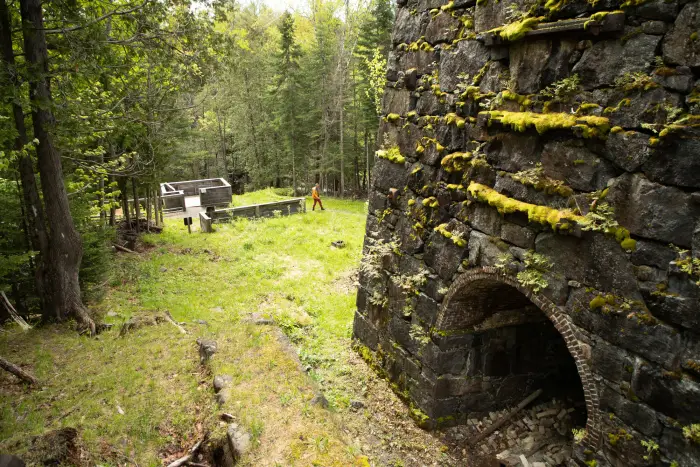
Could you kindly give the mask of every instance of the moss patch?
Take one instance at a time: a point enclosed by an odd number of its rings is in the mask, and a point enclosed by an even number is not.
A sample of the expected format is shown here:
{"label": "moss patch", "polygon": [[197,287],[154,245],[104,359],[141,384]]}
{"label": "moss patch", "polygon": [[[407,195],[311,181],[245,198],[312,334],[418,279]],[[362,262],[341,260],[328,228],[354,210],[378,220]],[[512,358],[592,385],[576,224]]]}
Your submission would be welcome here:
{"label": "moss patch", "polygon": [[573,114],[563,113],[545,113],[523,112],[493,111],[483,112],[489,116],[489,125],[494,121],[506,126],[509,126],[517,131],[524,132],[526,129],[534,127],[538,133],[542,134],[552,130],[565,129],[580,129],[584,137],[589,138],[597,137],[598,138],[605,136],[610,131],[610,124],[607,118],[595,116],[578,116]]}
{"label": "moss patch", "polygon": [[386,150],[378,150],[376,153],[377,157],[388,160],[390,162],[397,164],[405,164],[405,158],[400,152],[400,151],[397,145]]}

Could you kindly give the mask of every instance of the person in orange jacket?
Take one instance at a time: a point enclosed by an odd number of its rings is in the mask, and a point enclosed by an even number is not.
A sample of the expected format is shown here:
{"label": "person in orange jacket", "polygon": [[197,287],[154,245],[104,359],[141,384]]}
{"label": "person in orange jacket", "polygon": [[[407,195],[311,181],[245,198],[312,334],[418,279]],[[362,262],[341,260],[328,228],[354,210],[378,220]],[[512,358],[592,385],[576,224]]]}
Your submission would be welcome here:
{"label": "person in orange jacket", "polygon": [[320,196],[319,191],[320,193],[320,186],[318,182],[312,189],[312,197],[314,201],[313,205],[312,210],[316,210],[315,209],[317,202],[320,206],[321,210],[325,210],[323,207]]}

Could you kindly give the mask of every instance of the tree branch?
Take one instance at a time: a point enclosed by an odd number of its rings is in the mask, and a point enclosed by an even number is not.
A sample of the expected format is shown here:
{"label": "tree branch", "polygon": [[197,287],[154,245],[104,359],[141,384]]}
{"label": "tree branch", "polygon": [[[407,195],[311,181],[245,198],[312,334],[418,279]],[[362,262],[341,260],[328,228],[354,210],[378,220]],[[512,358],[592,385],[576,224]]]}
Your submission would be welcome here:
{"label": "tree branch", "polygon": [[68,28],[44,29],[45,34],[52,34],[72,32],[78,30],[91,26],[113,16],[119,16],[128,14],[141,9],[148,4],[149,0],[144,0],[144,2],[140,5],[127,10],[115,10],[111,12],[105,14],[85,24]]}
{"label": "tree branch", "polygon": [[20,379],[30,384],[38,386],[40,385],[39,381],[32,375],[26,372],[19,367],[15,365],[1,357],[0,358],[0,368],[1,368],[11,373]]}

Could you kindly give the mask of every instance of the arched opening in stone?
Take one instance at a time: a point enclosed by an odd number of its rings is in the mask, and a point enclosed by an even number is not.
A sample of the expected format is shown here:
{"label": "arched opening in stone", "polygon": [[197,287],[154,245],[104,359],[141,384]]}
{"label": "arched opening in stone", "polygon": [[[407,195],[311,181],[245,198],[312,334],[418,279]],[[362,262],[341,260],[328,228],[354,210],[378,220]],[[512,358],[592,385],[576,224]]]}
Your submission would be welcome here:
{"label": "arched opening in stone", "polygon": [[[497,273],[477,273],[458,280],[449,291],[436,324],[436,331],[443,339],[443,348],[465,359],[465,364],[457,372],[438,375],[438,379],[451,381],[445,387],[458,389],[436,394],[448,398],[459,397],[457,420],[466,421],[461,435],[466,438],[473,437],[538,389],[544,391],[537,399],[517,415],[494,436],[474,448],[483,455],[492,456],[506,452],[502,460],[522,454],[532,456],[531,461],[560,461],[571,454],[572,429],[591,425],[588,412],[596,413],[590,391],[580,375],[586,369],[577,340],[568,325],[568,318],[546,299],[522,287],[510,277]],[[549,447],[545,441],[550,439],[559,448]],[[527,452],[544,443],[539,452]],[[437,401],[437,407],[450,407]]]}

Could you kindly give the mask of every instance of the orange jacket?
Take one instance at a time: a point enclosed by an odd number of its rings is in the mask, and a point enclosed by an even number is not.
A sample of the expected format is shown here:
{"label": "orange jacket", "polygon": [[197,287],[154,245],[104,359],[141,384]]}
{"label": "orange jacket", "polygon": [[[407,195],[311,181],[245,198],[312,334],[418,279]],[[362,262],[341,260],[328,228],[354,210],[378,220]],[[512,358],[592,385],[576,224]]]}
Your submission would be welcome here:
{"label": "orange jacket", "polygon": [[312,189],[312,198],[315,199],[320,199],[320,197],[317,188],[314,186]]}

